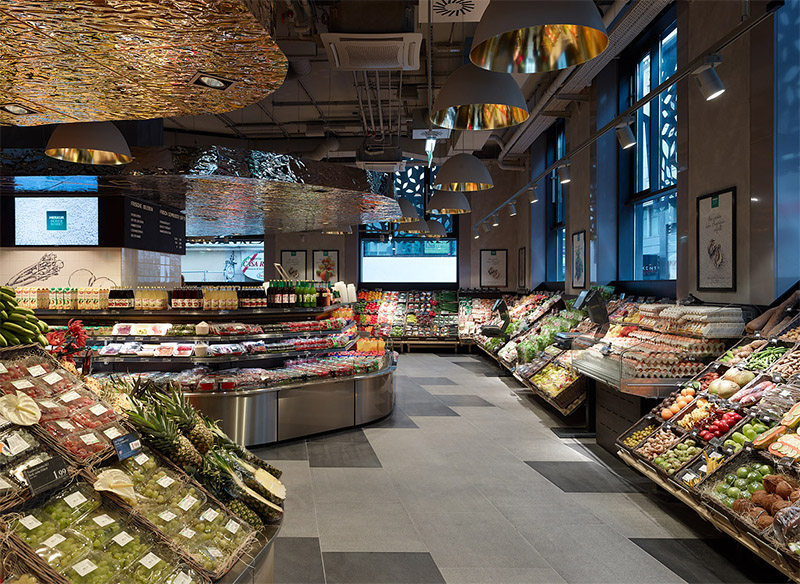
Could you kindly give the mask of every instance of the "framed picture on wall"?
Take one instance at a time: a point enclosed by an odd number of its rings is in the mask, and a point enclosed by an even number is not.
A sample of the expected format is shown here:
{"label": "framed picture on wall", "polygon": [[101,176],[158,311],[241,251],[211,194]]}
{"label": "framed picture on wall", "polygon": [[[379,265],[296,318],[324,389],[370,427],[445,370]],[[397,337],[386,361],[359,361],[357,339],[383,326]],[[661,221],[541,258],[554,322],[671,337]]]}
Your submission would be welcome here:
{"label": "framed picture on wall", "polygon": [[507,287],[507,249],[482,249],[480,252],[480,287],[503,288]]}
{"label": "framed picture on wall", "polygon": [[281,250],[281,265],[291,278],[297,280],[307,280],[307,252],[304,250]]}
{"label": "framed picture on wall", "polygon": [[312,265],[314,281],[321,282],[328,282],[332,284],[339,281],[339,275],[338,250],[314,250],[312,257]]}
{"label": "framed picture on wall", "polygon": [[522,290],[527,288],[526,283],[527,283],[526,264],[526,248],[523,247],[518,249],[518,282],[517,287]]}
{"label": "framed picture on wall", "polygon": [[736,291],[736,217],[735,210],[736,188],[732,187],[717,192],[697,197],[697,289],[712,291]]}
{"label": "framed picture on wall", "polygon": [[572,287],[581,289],[586,287],[586,242],[585,238],[586,234],[585,230],[580,231],[572,234]]}

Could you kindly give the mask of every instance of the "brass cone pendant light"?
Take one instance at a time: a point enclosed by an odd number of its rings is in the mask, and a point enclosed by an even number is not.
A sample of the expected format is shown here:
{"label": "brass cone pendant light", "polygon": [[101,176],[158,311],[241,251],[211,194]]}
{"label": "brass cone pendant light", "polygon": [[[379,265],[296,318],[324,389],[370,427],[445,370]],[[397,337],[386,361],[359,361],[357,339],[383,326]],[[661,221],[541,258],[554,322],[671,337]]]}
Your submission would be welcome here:
{"label": "brass cone pendant light", "polygon": [[600,13],[592,0],[492,0],[484,13],[476,30],[469,59],[478,67],[495,72],[532,74],[554,71],[578,65],[600,55],[608,46],[608,36]]}
{"label": "brass cone pendant light", "polygon": [[398,227],[398,231],[407,233],[418,234],[427,234],[430,230],[427,223],[424,219],[420,219],[416,221],[409,223],[404,223]]}
{"label": "brass cone pendant light", "polygon": [[46,155],[59,160],[76,163],[98,165],[120,165],[129,163],[133,160],[128,144],[117,127],[112,122],[83,122],[57,125],[47,144],[45,151]]}
{"label": "brass cone pendant light", "polygon": [[415,207],[411,201],[405,198],[399,198],[397,201],[403,216],[393,220],[398,223],[411,223],[419,221],[420,217]]}
{"label": "brass cone pendant light", "polygon": [[446,161],[439,170],[434,181],[433,188],[444,191],[455,191],[468,192],[491,189],[493,185],[492,177],[483,162],[471,154],[461,153],[453,156]]}
{"label": "brass cone pendant light", "polygon": [[432,238],[442,238],[447,236],[447,233],[442,223],[436,220],[428,220],[427,224],[429,231],[425,236]]}
{"label": "brass cone pendant light", "polygon": [[462,214],[471,212],[471,208],[464,194],[457,191],[435,191],[428,204],[428,212],[436,214]]}
{"label": "brass cone pendant light", "polygon": [[447,80],[434,101],[430,117],[432,123],[441,127],[460,130],[490,130],[510,127],[524,122],[529,116],[526,103],[520,88],[509,74],[488,71],[467,63],[455,71]]}

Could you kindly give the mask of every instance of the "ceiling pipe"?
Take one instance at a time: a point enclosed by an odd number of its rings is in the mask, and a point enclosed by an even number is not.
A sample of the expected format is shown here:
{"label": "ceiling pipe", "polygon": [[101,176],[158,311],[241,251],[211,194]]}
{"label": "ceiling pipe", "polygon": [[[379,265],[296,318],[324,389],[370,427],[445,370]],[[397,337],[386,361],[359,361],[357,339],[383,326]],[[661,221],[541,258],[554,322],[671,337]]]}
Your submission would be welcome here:
{"label": "ceiling pipe", "polygon": [[[514,132],[509,141],[502,144],[500,152],[497,159],[498,167],[504,170],[521,171],[526,170],[526,165],[517,165],[506,163],[505,160],[514,144],[518,141],[525,132],[529,125],[536,117],[548,104],[575,69],[576,68],[563,69],[545,91],[543,95],[536,103],[528,118],[517,127]],[[603,24],[608,27],[627,4],[629,0],[616,0],[610,9],[603,16]]]}
{"label": "ceiling pipe", "polygon": [[316,148],[309,153],[300,155],[301,157],[319,161],[325,158],[329,157],[330,153],[338,151],[340,147],[340,140],[335,136],[331,135],[322,140],[317,146]]}

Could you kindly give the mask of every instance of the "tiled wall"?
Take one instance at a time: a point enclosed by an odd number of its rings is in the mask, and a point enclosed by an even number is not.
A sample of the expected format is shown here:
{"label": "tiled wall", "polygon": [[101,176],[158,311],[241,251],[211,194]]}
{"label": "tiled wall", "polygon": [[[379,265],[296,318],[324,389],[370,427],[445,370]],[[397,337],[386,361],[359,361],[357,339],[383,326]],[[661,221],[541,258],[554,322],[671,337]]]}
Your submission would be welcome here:
{"label": "tiled wall", "polygon": [[122,286],[159,286],[170,288],[181,285],[181,256],[172,254],[123,248],[121,256],[121,272]]}
{"label": "tiled wall", "polygon": [[71,287],[85,287],[95,285],[99,287],[109,287],[121,284],[121,250],[117,248],[93,248],[89,249],[37,248],[0,248],[0,283],[17,286]]}

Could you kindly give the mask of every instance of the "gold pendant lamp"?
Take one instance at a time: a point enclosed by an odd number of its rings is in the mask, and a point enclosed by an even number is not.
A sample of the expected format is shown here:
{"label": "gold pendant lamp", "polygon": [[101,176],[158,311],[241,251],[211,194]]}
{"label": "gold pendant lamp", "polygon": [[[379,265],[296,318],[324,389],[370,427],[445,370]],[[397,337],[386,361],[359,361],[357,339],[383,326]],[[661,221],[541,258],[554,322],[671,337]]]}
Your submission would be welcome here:
{"label": "gold pendant lamp", "polygon": [[462,192],[454,191],[435,191],[428,204],[428,212],[436,214],[449,214],[447,215],[469,213],[471,210],[470,205],[465,196]]}
{"label": "gold pendant lamp", "polygon": [[492,178],[488,170],[482,161],[470,153],[459,153],[448,159],[438,171],[432,188],[444,191],[451,191],[470,192],[494,188]]}

